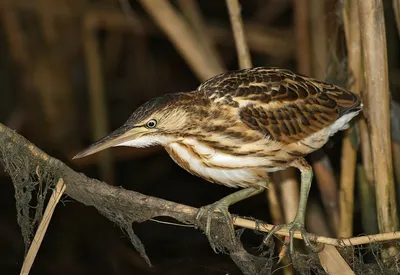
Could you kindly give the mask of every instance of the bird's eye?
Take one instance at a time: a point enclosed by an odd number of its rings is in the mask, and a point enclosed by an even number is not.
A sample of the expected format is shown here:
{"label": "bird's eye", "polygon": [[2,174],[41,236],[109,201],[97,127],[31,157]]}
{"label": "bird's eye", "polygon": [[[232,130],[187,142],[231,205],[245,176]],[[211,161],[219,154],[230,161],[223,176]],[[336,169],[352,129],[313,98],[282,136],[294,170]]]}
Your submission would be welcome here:
{"label": "bird's eye", "polygon": [[147,129],[148,128],[152,128],[156,127],[157,123],[158,122],[154,119],[149,120],[146,124]]}

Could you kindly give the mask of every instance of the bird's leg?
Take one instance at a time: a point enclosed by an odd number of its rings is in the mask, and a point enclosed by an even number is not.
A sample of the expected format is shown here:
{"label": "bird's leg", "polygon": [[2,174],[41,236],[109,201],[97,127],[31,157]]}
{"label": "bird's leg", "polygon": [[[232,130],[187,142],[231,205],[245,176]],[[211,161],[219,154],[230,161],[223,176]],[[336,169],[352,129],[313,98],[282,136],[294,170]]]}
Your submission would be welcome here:
{"label": "bird's leg", "polygon": [[214,212],[218,211],[222,213],[226,222],[226,223],[230,225],[230,230],[231,238],[234,239],[235,235],[232,221],[231,216],[228,210],[229,206],[230,206],[238,202],[255,195],[260,193],[266,188],[259,186],[261,187],[251,187],[244,189],[238,191],[229,195],[214,203],[200,208],[196,218],[197,224],[204,212],[207,212],[207,220],[205,232],[206,235],[209,240],[212,247],[215,252],[216,250],[211,237],[211,223]]}
{"label": "bird's leg", "polygon": [[307,247],[308,247],[315,252],[319,251],[319,248],[312,244],[304,227],[305,223],[305,215],[309,193],[312,181],[313,175],[313,171],[310,165],[303,159],[300,159],[291,164],[292,166],[298,168],[301,173],[301,178],[300,195],[298,209],[295,217],[293,221],[287,224],[283,225],[278,225],[273,228],[269,233],[266,238],[264,242],[268,242],[268,240],[272,238],[273,234],[281,228],[287,228],[289,231],[289,242],[290,253],[293,254],[293,238],[294,232],[298,231],[300,232]]}

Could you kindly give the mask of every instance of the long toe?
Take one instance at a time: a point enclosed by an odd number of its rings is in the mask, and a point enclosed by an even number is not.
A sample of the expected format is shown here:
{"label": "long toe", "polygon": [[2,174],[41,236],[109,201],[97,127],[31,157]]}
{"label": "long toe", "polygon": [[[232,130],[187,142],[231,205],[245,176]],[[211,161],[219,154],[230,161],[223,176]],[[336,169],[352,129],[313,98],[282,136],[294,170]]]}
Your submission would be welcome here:
{"label": "long toe", "polygon": [[313,244],[310,239],[310,234],[306,232],[304,228],[302,229],[304,230],[300,230],[303,240],[305,243],[306,247],[308,247],[312,252],[317,253],[321,252],[323,250],[324,246],[323,244]]}
{"label": "long toe", "polygon": [[[216,250],[215,237],[213,237],[212,232],[212,224],[215,211],[216,212],[218,212],[222,214],[223,222],[227,225],[229,226],[229,232],[231,240],[232,240],[236,237],[235,236],[232,219],[230,214],[229,213],[228,208],[225,204],[217,202],[216,203],[202,207],[198,214],[196,219],[198,223],[200,226],[202,215],[206,214],[207,221],[206,222],[205,230],[205,234],[207,237],[213,250],[217,252]],[[221,233],[223,233],[223,229],[222,228]]]}
{"label": "long toe", "polygon": [[312,243],[310,239],[310,234],[305,230],[304,225],[300,223],[293,222],[289,224],[288,224],[290,244],[290,253],[293,254],[293,249],[294,251],[293,244],[293,236],[295,232],[300,232],[302,236],[304,242],[307,248],[308,248],[313,252],[319,252],[323,249],[323,245],[321,248],[317,245]]}
{"label": "long toe", "polygon": [[273,237],[276,232],[281,229],[283,225],[274,225],[270,232],[269,232],[267,236],[263,241],[264,245],[267,245],[268,244],[270,240],[272,240]]}
{"label": "long toe", "polygon": [[288,230],[289,232],[289,248],[290,254],[293,254],[294,250],[294,246],[293,237],[295,232],[300,232],[305,243],[306,247],[308,247],[311,251],[316,252],[320,252],[323,247],[324,246],[321,247],[312,243],[310,239],[310,234],[306,232],[305,228],[304,228],[303,224],[295,222],[291,222],[291,223],[279,225],[275,225],[264,240],[264,244],[267,244],[272,238],[275,233],[279,230],[283,228]]}

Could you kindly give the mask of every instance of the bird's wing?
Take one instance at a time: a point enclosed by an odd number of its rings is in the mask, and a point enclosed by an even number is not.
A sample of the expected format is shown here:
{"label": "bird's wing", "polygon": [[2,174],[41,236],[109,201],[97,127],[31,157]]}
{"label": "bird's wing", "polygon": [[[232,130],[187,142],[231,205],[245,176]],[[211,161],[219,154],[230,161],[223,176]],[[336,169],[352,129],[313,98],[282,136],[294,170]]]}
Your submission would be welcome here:
{"label": "bird's wing", "polygon": [[360,100],[358,96],[337,86],[318,81],[307,77],[298,75],[286,70],[276,69],[254,68],[218,76],[208,82],[203,83],[203,88],[215,102],[227,103],[238,108],[240,119],[248,127],[270,137],[274,140],[286,143],[291,143],[299,141],[312,134],[332,124],[340,117],[349,112],[356,111],[361,108]]}

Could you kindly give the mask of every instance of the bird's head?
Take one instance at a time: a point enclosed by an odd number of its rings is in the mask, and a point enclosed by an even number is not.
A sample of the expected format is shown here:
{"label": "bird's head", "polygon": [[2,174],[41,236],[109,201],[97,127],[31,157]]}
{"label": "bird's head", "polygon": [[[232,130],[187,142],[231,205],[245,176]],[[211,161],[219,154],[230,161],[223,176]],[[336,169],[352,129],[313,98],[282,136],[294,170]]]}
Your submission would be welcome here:
{"label": "bird's head", "polygon": [[187,126],[189,121],[188,116],[189,114],[188,109],[190,105],[186,97],[181,94],[169,94],[161,97],[153,99],[140,106],[122,126],[90,146],[76,155],[73,159],[85,157],[111,147],[121,146],[142,147],[147,147],[153,145],[159,144],[163,145],[175,140],[179,135]]}

